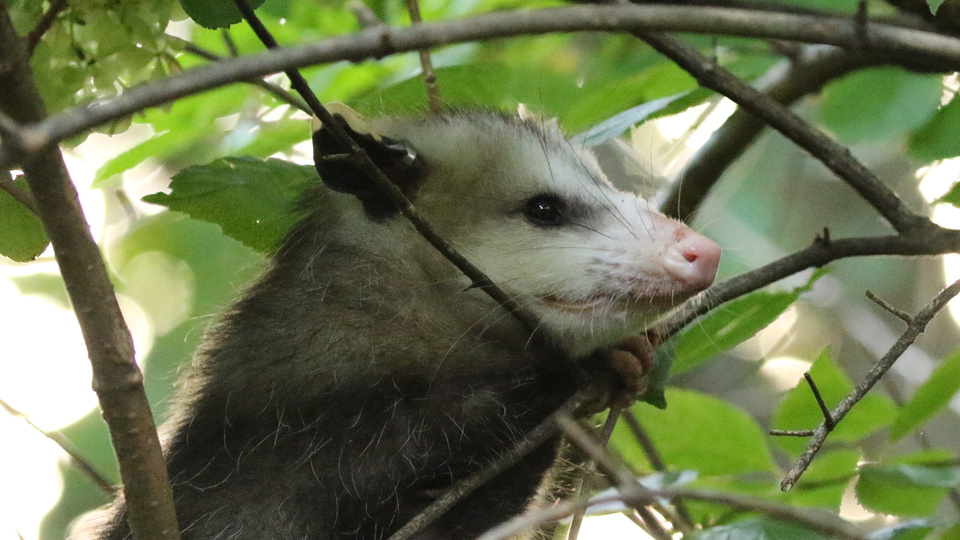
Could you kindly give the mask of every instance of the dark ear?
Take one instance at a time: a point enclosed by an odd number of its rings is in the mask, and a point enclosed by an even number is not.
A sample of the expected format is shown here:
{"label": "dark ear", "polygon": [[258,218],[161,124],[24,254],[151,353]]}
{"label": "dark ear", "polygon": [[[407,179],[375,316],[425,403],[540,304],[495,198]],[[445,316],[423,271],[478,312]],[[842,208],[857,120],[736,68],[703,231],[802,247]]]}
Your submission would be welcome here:
{"label": "dark ear", "polygon": [[[322,125],[313,134],[315,166],[324,183],[333,190],[354,195],[361,201],[368,216],[378,220],[393,217],[400,209],[385,196],[362,170],[346,146],[338,142],[328,126]],[[415,148],[405,141],[393,139],[371,132],[356,113],[349,108],[343,107],[333,114],[334,121],[363,149],[373,162],[406,197],[413,199],[424,178],[424,165]]]}

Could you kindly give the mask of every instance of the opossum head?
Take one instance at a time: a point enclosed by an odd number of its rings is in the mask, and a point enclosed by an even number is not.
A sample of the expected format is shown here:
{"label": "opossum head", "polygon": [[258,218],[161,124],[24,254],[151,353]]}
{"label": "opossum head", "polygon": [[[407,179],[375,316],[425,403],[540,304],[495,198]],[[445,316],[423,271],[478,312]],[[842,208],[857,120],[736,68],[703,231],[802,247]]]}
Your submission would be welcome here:
{"label": "opossum head", "polygon": [[[513,298],[539,316],[549,335],[575,356],[613,343],[641,331],[653,318],[709,286],[714,279],[722,250],[715,243],[679,222],[659,214],[647,200],[612,187],[589,150],[565,138],[556,128],[493,114],[461,112],[416,119],[389,119],[368,123],[353,117],[342,122],[383,170],[439,232]],[[326,167],[317,164],[327,186],[358,196],[370,221],[395,221],[396,208],[356,171]],[[314,138],[318,155],[342,152],[321,129]]]}

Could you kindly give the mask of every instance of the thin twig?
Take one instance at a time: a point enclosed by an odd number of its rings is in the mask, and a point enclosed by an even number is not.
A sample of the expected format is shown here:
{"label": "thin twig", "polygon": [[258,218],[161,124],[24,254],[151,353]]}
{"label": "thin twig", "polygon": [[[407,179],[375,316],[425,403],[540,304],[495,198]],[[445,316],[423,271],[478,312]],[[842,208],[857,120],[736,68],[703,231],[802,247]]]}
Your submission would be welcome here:
{"label": "thin twig", "polygon": [[[328,112],[309,87],[308,83],[296,69],[290,69],[285,72],[291,81],[291,85],[304,99],[312,111],[340,144],[348,148],[350,153],[356,158],[357,164],[368,178],[372,180],[381,194],[386,195],[391,201],[429,243],[471,280],[472,287],[482,290],[505,310],[516,318],[532,333],[536,333],[540,325],[537,316],[527,308],[520,305],[502,290],[487,276],[454,248],[449,242],[439,236],[396,185],[377,167],[365,152]],[[279,48],[279,44],[259,20],[245,0],[234,0],[244,18],[264,44],[271,49]]]}
{"label": "thin twig", "polygon": [[866,290],[865,295],[871,300],[887,311],[889,312],[904,322],[908,324],[912,321],[913,316],[906,312],[894,306],[882,298],[878,296],[870,290]]}
{"label": "thin twig", "polygon": [[[582,6],[487,14],[458,20],[428,23],[408,28],[378,27],[312,44],[245,57],[192,69],[171,77],[140,85],[94,107],[77,106],[24,129],[23,137],[28,147],[45,146],[82,133],[94,127],[120,119],[152,106],[157,106],[195,93],[293,68],[342,60],[354,61],[449,44],[508,37],[588,30],[620,33],[625,30],[668,31],[731,35],[827,44],[851,48],[857,44],[853,22],[840,17],[828,18],[794,14],[682,5],[645,5],[641,6]],[[948,66],[960,67],[960,39],[904,26],[870,23],[871,50],[887,54],[923,56]]]}
{"label": "thin twig", "polygon": [[[647,433],[631,410],[627,409],[620,415],[643,450],[652,468],[659,472],[666,471],[666,465],[662,459],[659,452]],[[690,533],[694,528],[694,521],[682,499],[675,498],[670,500],[676,511],[678,519],[674,524],[685,535]]]}
{"label": "thin twig", "polygon": [[0,398],[0,405],[8,414],[20,418],[37,431],[58,445],[71,459],[74,465],[105,493],[112,496],[116,494],[117,488],[91,461],[84,456],[82,450],[78,447],[68,438],[58,431],[48,431],[38,426],[24,413],[16,409]]}
{"label": "thin twig", "polygon": [[[611,406],[605,422],[597,436],[601,444],[606,445],[610,438],[621,413],[625,410],[622,405],[616,404]],[[585,469],[579,480],[579,485],[576,492],[580,494],[580,499],[585,502],[590,498],[589,482],[595,473],[597,465],[596,461],[591,459],[586,465]],[[567,540],[577,540],[582,523],[585,516],[586,506],[574,513],[567,535]]]}
{"label": "thin twig", "polygon": [[807,437],[812,436],[815,432],[815,430],[786,430],[772,429],[767,432],[772,436],[778,436],[801,437]]}
{"label": "thin twig", "polygon": [[31,54],[39,42],[42,37],[52,26],[60,12],[64,10],[67,6],[67,0],[53,0],[48,10],[43,15],[36,25],[29,33],[27,37],[27,42],[28,48]]}
{"label": "thin twig", "polygon": [[[942,291],[910,321],[905,331],[890,349],[874,366],[860,384],[834,408],[831,414],[835,422],[840,422],[856,403],[862,399],[924,330],[932,318],[946,306],[947,302],[960,292],[960,279]],[[791,489],[819,451],[830,431],[825,420],[816,430],[806,449],[781,483],[781,489],[787,491]]]}
{"label": "thin twig", "polygon": [[358,22],[363,28],[377,27],[384,25],[383,21],[379,20],[376,15],[365,3],[360,0],[349,0],[346,5],[347,9],[351,11]]}
{"label": "thin twig", "polygon": [[232,57],[239,57],[239,50],[237,46],[230,33],[229,29],[225,28],[220,30],[220,35],[222,40],[231,58]]}
{"label": "thin twig", "polygon": [[[272,94],[282,101],[289,104],[306,113],[313,114],[309,107],[303,99],[278,85],[261,79],[251,79],[246,81],[243,81],[259,87]],[[187,42],[184,46],[185,51],[205,59],[217,62],[224,61],[226,58],[206,50],[192,43]]]}
{"label": "thin twig", "polygon": [[611,477],[617,490],[626,497],[641,499],[650,499],[633,506],[646,526],[647,532],[657,540],[671,540],[671,536],[661,525],[648,506],[656,501],[649,498],[647,489],[639,483],[635,475],[624,465],[614,458],[601,446],[568,414],[557,414],[555,421],[563,430],[565,436],[590,456],[597,466]]}
{"label": "thin twig", "polygon": [[[443,110],[436,78],[428,48],[419,49],[419,56],[422,69],[423,78],[426,89],[430,111],[437,114]],[[411,18],[411,25],[415,27],[422,23],[418,0],[406,0],[407,9]]]}
{"label": "thin twig", "polygon": [[816,400],[824,418],[824,423],[828,431],[832,431],[836,425],[836,422],[830,411],[826,405],[820,392],[815,382],[809,372],[803,374],[805,380],[808,384]]}

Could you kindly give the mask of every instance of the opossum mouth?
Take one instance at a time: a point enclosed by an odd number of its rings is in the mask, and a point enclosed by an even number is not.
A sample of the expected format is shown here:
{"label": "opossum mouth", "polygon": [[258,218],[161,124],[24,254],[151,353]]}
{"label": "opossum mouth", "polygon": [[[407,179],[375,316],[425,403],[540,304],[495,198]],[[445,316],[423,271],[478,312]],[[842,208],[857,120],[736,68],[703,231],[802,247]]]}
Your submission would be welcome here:
{"label": "opossum mouth", "polygon": [[583,298],[574,299],[564,298],[553,295],[548,295],[539,297],[543,304],[553,309],[570,312],[580,313],[593,310],[601,306],[609,306],[617,302],[615,299],[609,296],[598,294],[594,294]]}
{"label": "opossum mouth", "polygon": [[679,293],[656,295],[650,295],[645,298],[637,298],[621,295],[609,295],[596,293],[585,297],[575,299],[549,295],[539,297],[543,305],[554,310],[579,314],[600,309],[608,311],[619,306],[625,311],[630,311],[631,305],[635,308],[638,303],[647,306],[648,309],[652,307],[657,309],[664,306],[668,307],[679,303],[693,294],[677,294]]}

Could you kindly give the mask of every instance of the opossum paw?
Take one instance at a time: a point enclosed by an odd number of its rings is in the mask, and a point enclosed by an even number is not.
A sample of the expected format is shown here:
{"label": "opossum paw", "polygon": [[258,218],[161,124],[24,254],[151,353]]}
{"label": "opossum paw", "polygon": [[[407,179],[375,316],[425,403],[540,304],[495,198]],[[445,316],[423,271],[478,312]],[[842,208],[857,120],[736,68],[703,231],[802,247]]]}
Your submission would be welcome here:
{"label": "opossum paw", "polygon": [[610,405],[616,404],[626,406],[633,404],[638,396],[645,392],[649,384],[649,377],[654,365],[654,346],[647,337],[634,337],[623,341],[615,347],[605,352],[607,366],[620,376],[622,387],[617,389],[610,397]]}

